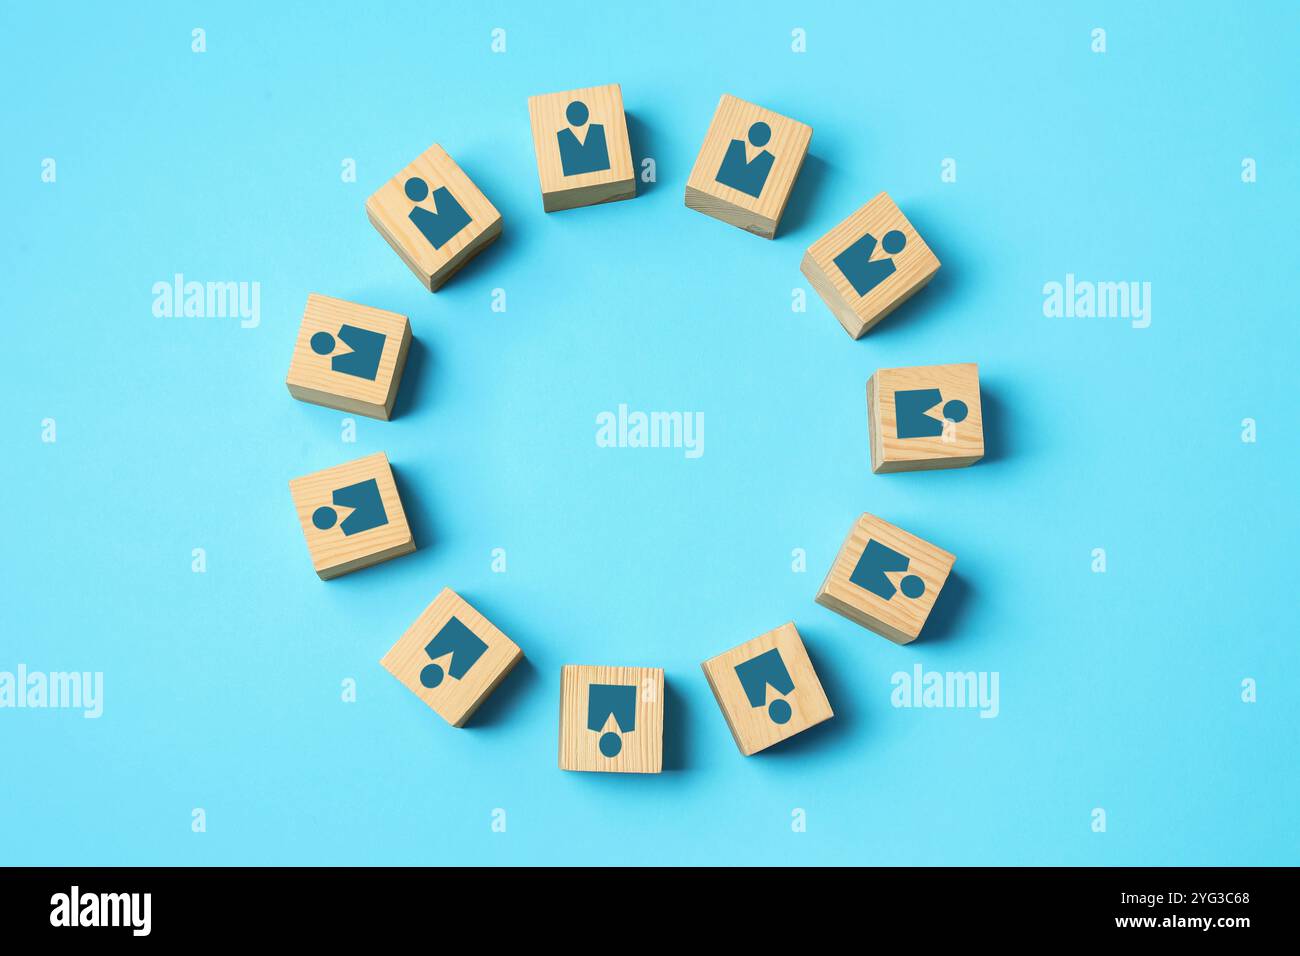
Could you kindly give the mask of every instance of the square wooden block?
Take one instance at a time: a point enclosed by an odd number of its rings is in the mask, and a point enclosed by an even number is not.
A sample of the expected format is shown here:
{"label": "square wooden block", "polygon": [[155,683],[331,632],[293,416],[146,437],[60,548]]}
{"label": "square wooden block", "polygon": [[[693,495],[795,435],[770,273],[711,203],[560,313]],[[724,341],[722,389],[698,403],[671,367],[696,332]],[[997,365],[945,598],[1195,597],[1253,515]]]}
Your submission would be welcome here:
{"label": "square wooden block", "polygon": [[529,97],[528,106],[544,208],[546,212],[633,198],[637,191],[620,85],[610,84]]}
{"label": "square wooden block", "polygon": [[434,291],[501,233],[502,216],[472,181],[439,145],[435,144],[366,199],[366,212],[371,223],[430,291]]}
{"label": "square wooden block", "polygon": [[812,127],[730,95],[722,95],[687,183],[685,205],[765,238],[773,238],[805,158],[812,135]]}
{"label": "square wooden block", "polygon": [[387,421],[391,416],[411,339],[410,323],[407,316],[313,293],[309,295],[286,381],[289,392],[299,400]]}
{"label": "square wooden block", "polygon": [[610,772],[659,773],[662,769],[664,697],[664,671],[660,668],[646,668],[566,665],[562,669],[561,688],[559,767],[564,770]]}
{"label": "square wooden block", "polygon": [[864,513],[853,526],[816,597],[818,603],[899,644],[909,643],[918,637],[955,561],[953,555],[873,515]]}
{"label": "square wooden block", "polygon": [[886,192],[882,192],[809,247],[801,263],[801,271],[851,336],[857,339],[931,280],[941,263]]}
{"label": "square wooden block", "polygon": [[381,665],[452,726],[461,727],[523,657],[521,649],[453,590],[445,587],[382,659]]}
{"label": "square wooden block", "polygon": [[952,468],[970,465],[984,457],[984,447],[978,367],[974,362],[920,367],[880,369],[867,382],[867,394],[872,470],[877,473]]}
{"label": "square wooden block", "polygon": [[413,552],[416,547],[399,498],[389,462],[384,453],[377,453],[291,480],[289,487],[315,570],[321,579],[329,579]]}
{"label": "square wooden block", "polygon": [[747,757],[833,717],[833,713],[795,626],[792,621],[704,662],[701,666],[739,749]]}

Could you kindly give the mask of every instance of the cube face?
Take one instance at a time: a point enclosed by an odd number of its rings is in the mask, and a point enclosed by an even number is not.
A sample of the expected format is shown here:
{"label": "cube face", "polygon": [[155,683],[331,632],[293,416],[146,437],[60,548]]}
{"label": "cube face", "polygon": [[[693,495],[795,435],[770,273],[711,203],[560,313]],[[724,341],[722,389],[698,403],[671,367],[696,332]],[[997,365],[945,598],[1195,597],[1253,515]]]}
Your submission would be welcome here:
{"label": "cube face", "polygon": [[867,394],[872,470],[879,473],[969,466],[983,457],[984,449],[978,366],[974,363],[877,370],[868,382]]}
{"label": "cube face", "polygon": [[548,212],[635,197],[636,186],[621,90],[618,83],[529,97],[528,104],[544,209]]}
{"label": "cube face", "polygon": [[435,144],[366,199],[366,211],[371,223],[430,291],[436,290],[456,271],[500,234],[502,223],[501,215],[471,180],[439,145]]}
{"label": "cube face", "polygon": [[834,716],[794,623],[787,623],[703,663],[702,668],[739,749],[747,756],[756,753]]}
{"label": "cube face", "polygon": [[453,590],[445,587],[382,659],[382,666],[445,720],[456,727],[463,726],[479,706],[523,657],[521,649]]}
{"label": "cube face", "polygon": [[391,416],[411,338],[409,319],[403,315],[313,293],[308,298],[286,381],[289,392],[300,400],[353,413],[386,420]]}
{"label": "cube face", "polygon": [[705,140],[687,182],[685,201],[687,206],[761,236],[773,238],[805,158],[812,135],[812,127],[730,95],[723,95],[708,129]]}
{"label": "cube face", "polygon": [[291,480],[290,490],[315,570],[322,579],[329,579],[415,551],[415,543],[406,519],[388,460],[382,452]]}
{"label": "cube face", "polygon": [[882,192],[809,247],[801,265],[801,270],[850,335],[857,339],[931,280],[940,265],[939,260],[888,195]]}
{"label": "cube face", "polygon": [[660,773],[662,768],[664,697],[664,671],[659,668],[643,668],[566,665],[562,668],[561,690],[559,765],[561,769],[579,771],[642,773]]}
{"label": "cube face", "polygon": [[816,597],[818,603],[899,644],[909,643],[919,635],[955,561],[953,555],[875,516],[864,513],[853,526]]}

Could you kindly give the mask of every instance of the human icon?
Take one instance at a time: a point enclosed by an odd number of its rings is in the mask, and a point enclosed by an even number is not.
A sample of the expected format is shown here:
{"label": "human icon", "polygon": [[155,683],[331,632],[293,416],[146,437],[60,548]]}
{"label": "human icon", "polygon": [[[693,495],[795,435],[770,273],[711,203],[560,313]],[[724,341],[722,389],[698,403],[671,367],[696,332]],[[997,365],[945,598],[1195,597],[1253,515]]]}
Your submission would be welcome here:
{"label": "human icon", "polygon": [[604,124],[590,123],[582,140],[574,130],[589,123],[589,110],[585,103],[575,99],[566,109],[566,119],[570,126],[556,132],[563,175],[569,176],[606,170],[611,168]]}
{"label": "human icon", "polygon": [[[834,258],[834,262],[859,296],[864,296],[896,271],[896,266],[893,258],[870,259],[876,250],[877,238],[868,232]],[[902,252],[906,245],[906,236],[900,230],[889,230],[880,242],[880,246],[889,257],[895,256]]]}
{"label": "human icon", "polygon": [[[735,671],[751,707],[762,707],[767,701],[767,687],[772,686],[780,696],[794,692],[795,686],[777,648],[773,648],[735,666]],[[767,706],[769,718],[778,725],[783,725],[791,719],[792,709],[788,701],[778,695]]]}
{"label": "human icon", "polygon": [[[388,524],[388,520],[376,478],[372,478],[334,491],[332,495],[332,504],[337,507],[321,506],[312,513],[312,523],[318,530],[327,531],[338,525],[346,537]],[[340,524],[336,507],[351,508],[351,512]]]}
{"label": "human icon", "polygon": [[717,182],[738,190],[756,199],[760,196],[773,165],[775,157],[773,153],[763,148],[770,141],[771,129],[765,122],[759,121],[750,125],[747,136],[748,144],[761,151],[751,160],[747,158],[746,142],[739,139],[731,139],[720,167],[715,178]]}
{"label": "human icon", "polygon": [[899,589],[907,598],[916,599],[922,596],[925,590],[925,581],[916,574],[908,574],[902,578],[897,589],[885,572],[903,572],[908,570],[910,563],[909,557],[871,538],[850,576],[850,582],[887,601],[892,599]]}
{"label": "human icon", "polygon": [[313,334],[310,340],[310,346],[317,355],[330,356],[337,348],[337,337],[352,351],[332,355],[330,368],[334,371],[372,381],[376,379],[378,368],[386,337],[381,333],[343,323],[336,335],[322,330]]}
{"label": "human icon", "polygon": [[[434,248],[439,249],[471,222],[471,218],[460,204],[445,186],[441,186],[432,191],[433,210],[417,205],[407,215]],[[421,177],[410,177],[404,185],[405,196],[415,203],[422,203],[430,194],[428,184]]]}
{"label": "human icon", "polygon": [[[629,733],[635,730],[635,718],[637,685],[620,685],[590,684],[588,691],[588,719],[587,724],[589,731],[601,733],[598,744],[601,754],[608,758],[616,757],[622,750],[622,734]],[[612,719],[616,730],[604,730]]]}
{"label": "human icon", "polygon": [[[456,680],[462,679],[487,649],[487,644],[457,618],[453,615],[425,647],[425,651],[431,662],[422,669],[419,676],[421,685],[432,690],[441,684],[446,673]],[[446,670],[434,661],[451,654]]]}
{"label": "human icon", "polygon": [[896,417],[896,434],[899,439],[930,437],[939,437],[943,435],[945,421],[959,423],[967,417],[969,411],[965,402],[955,399],[946,402],[942,409],[942,420],[927,413],[943,399],[939,388],[895,391],[894,398]]}

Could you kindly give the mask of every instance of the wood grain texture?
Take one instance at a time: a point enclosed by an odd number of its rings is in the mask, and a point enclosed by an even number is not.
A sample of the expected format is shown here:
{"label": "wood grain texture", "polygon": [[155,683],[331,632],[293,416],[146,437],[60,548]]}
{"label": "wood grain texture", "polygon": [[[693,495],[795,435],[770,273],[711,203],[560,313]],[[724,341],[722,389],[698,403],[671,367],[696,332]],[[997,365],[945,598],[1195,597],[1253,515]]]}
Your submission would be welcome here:
{"label": "wood grain texture", "polygon": [[[984,445],[978,366],[974,362],[918,367],[879,369],[867,382],[867,398],[873,472],[880,473],[960,467],[971,465],[983,457]],[[895,395],[899,390],[939,388],[942,400],[927,413],[936,419],[948,421],[944,433],[937,437],[898,438]],[[960,422],[944,420],[943,404],[958,399],[967,406],[967,416]]]}
{"label": "wood grain texture", "polygon": [[[864,513],[852,527],[816,597],[818,603],[899,644],[909,643],[919,636],[955,561],[953,555],[871,514]],[[888,601],[853,583],[850,578],[869,541],[874,540],[910,558],[907,571],[888,572],[887,576],[897,589],[904,575],[913,574],[919,576],[926,586],[919,598],[911,599],[898,590]]]}
{"label": "wood grain texture", "polygon": [[[450,588],[444,588],[380,661],[383,667],[452,726],[461,727],[523,657],[521,649],[473,607]],[[488,646],[461,679],[446,673],[441,683],[432,688],[424,686],[420,678],[421,671],[432,661],[425,648],[454,616]],[[447,658],[441,657],[444,673]]]}
{"label": "wood grain texture", "polygon": [[[774,237],[806,155],[813,131],[810,126],[725,93],[721,98],[687,182],[685,194],[686,206],[765,238]],[[771,140],[763,147],[774,155],[773,165],[758,198],[720,183],[716,178],[729,145],[734,140],[744,141],[747,158],[751,159],[760,151],[746,140],[751,125],[761,120],[771,128]]]}
{"label": "wood grain texture", "polygon": [[[737,745],[744,756],[752,755],[832,717],[833,713],[796,627],[790,622],[706,661],[701,666]],[[795,686],[792,692],[782,695],[771,686],[767,687],[767,697],[760,707],[751,704],[736,670],[737,666],[775,648]],[[776,723],[769,714],[768,707],[775,699],[783,699],[790,705],[790,717],[785,724]]]}
{"label": "wood grain texture", "polygon": [[[434,144],[370,196],[366,202],[367,217],[377,230],[430,291],[434,291],[499,235],[502,227],[502,217],[493,205],[441,146]],[[434,191],[440,187],[446,187],[471,218],[471,222],[439,248],[434,248],[410,218],[410,212],[417,204],[435,212]],[[405,192],[405,183],[411,177],[419,177],[426,182],[430,194],[418,204],[409,199]]]}
{"label": "wood grain texture", "polygon": [[[286,381],[289,392],[299,400],[383,420],[390,419],[411,339],[410,323],[407,316],[313,293],[308,298]],[[344,323],[383,334],[385,341],[374,381],[332,370],[331,360],[335,355],[348,352],[348,347],[338,337],[340,328]],[[312,335],[322,331],[334,336],[337,343],[335,352],[319,356],[310,346]]]}
{"label": "wood grain texture", "polygon": [[[940,267],[940,262],[930,248],[888,195],[883,191],[808,247],[801,264],[801,271],[853,339],[859,338],[882,319],[927,284]],[[865,234],[870,233],[880,242],[891,229],[901,231],[907,240],[904,248],[893,256],[896,271],[860,297],[844,275],[833,260]],[[878,245],[872,256],[872,261],[891,257]]]}
{"label": "wood grain texture", "polygon": [[[400,501],[391,469],[385,454],[381,452],[291,480],[289,487],[315,570],[322,579],[329,579],[413,552],[416,546]],[[344,535],[340,526],[352,509],[337,507],[339,522],[327,530],[318,529],[312,522],[312,513],[321,506],[333,507],[332,496],[335,490],[372,478],[376,480],[388,522],[383,525],[348,536]]]}
{"label": "wood grain texture", "polygon": [[[660,668],[566,665],[562,668],[561,688],[559,747],[559,766],[563,770],[634,773],[660,773],[663,764],[664,671]],[[612,717],[604,723],[601,732],[588,729],[588,690],[591,684],[631,685],[636,687],[635,729],[621,734],[622,750],[613,757],[606,757],[598,748],[602,731],[618,732],[618,728]]]}
{"label": "wood grain texture", "polygon": [[[636,195],[636,183],[620,84],[610,84],[528,97],[528,107],[544,210],[548,212],[632,198]],[[560,131],[572,128],[580,141],[584,142],[593,124],[603,125],[610,163],[610,169],[567,176],[563,173],[557,136]],[[588,122],[581,127],[571,128],[565,115],[569,104],[576,100],[585,104],[589,112]]]}

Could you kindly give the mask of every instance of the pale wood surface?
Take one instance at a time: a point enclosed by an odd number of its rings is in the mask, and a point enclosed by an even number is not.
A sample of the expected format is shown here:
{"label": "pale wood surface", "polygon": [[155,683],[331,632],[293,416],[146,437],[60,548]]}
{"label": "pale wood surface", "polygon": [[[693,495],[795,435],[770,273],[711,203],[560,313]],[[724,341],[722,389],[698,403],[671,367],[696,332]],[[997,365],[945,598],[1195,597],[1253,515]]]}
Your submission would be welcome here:
{"label": "pale wood surface", "polygon": [[[940,266],[940,262],[903,213],[886,193],[882,192],[809,246],[801,264],[801,271],[851,336],[858,338],[928,283]],[[864,235],[870,232],[880,243],[890,230],[900,230],[907,240],[904,249],[893,257],[896,271],[861,297],[833,261],[836,257]],[[871,260],[891,257],[878,244]]]}
{"label": "pale wood surface", "polygon": [[[407,316],[327,296],[312,293],[308,297],[286,381],[287,388],[294,397],[311,403],[384,420],[391,416],[411,338],[410,325]],[[349,350],[338,336],[340,327],[346,323],[385,335],[385,341],[374,381],[334,371],[331,362],[332,358]],[[315,353],[310,346],[311,337],[322,330],[336,338],[336,352],[323,356]]]}
{"label": "pale wood surface", "polygon": [[[691,208],[765,238],[773,238],[807,153],[813,130],[810,126],[725,93],[720,100],[686,185],[685,204]],[[747,158],[751,159],[760,151],[750,144],[747,137],[750,126],[760,120],[771,128],[771,139],[762,148],[774,154],[773,166],[757,199],[715,180],[730,142],[736,138],[744,142]]]}
{"label": "pale wood surface", "polygon": [[[738,747],[747,757],[833,717],[833,713],[796,627],[790,622],[706,661],[701,666]],[[763,706],[755,707],[751,705],[736,671],[736,666],[774,648],[777,649],[795,687],[791,693],[782,695],[769,685]],[[791,718],[784,724],[777,724],[769,717],[767,705],[776,698],[783,698],[791,707]]]}
{"label": "pale wood surface", "polygon": [[[415,551],[416,546],[405,516],[390,466],[385,454],[381,452],[291,480],[289,487],[315,570],[322,579],[329,579]],[[387,524],[349,536],[343,535],[340,525],[352,510],[332,505],[332,495],[334,490],[372,478],[376,480],[388,520]],[[331,529],[319,530],[312,522],[312,513],[321,506],[335,507],[339,520]]]}
{"label": "pale wood surface", "polygon": [[[953,555],[920,538],[868,513],[864,513],[855,523],[846,539],[816,597],[817,602],[897,643],[906,644],[918,637],[955,561]],[[926,585],[920,598],[909,598],[898,590],[889,601],[852,583],[850,577],[871,538],[907,556],[911,560],[907,571],[886,573],[897,589],[902,578],[910,574],[918,575]]]}
{"label": "pale wood surface", "polygon": [[[444,588],[381,660],[380,664],[427,705],[453,726],[462,727],[482,703],[523,657],[521,649],[473,607],[450,588]],[[488,647],[462,678],[456,679],[446,672],[439,686],[428,688],[421,683],[420,674],[424,667],[432,662],[425,648],[454,616],[485,643]],[[439,658],[445,672],[447,658]]]}
{"label": "pale wood surface", "polygon": [[[430,291],[434,291],[501,233],[502,221],[501,214],[439,144],[434,144],[370,196],[365,203],[368,219]],[[446,187],[471,218],[471,222],[439,249],[435,249],[408,216],[416,204],[434,211],[433,193],[438,187]],[[406,197],[405,182],[412,177],[420,177],[428,185],[429,195],[418,204]]]}
{"label": "pale wood surface", "polygon": [[[978,370],[976,362],[932,366],[879,369],[867,382],[868,415],[871,443],[872,470],[877,473],[938,469],[967,466],[981,459],[984,453],[984,444]],[[897,435],[897,421],[894,395],[898,390],[938,388],[942,394],[941,401],[927,413],[937,419],[943,420],[943,405],[952,399],[966,403],[968,413],[964,420],[947,425],[949,438],[943,436],[900,439]]]}
{"label": "pale wood surface", "polygon": [[[560,769],[581,771],[647,773],[661,773],[663,762],[664,674],[661,668],[566,665],[562,668],[560,710],[559,763]],[[597,747],[601,732],[588,730],[588,688],[592,683],[636,685],[635,731],[622,734],[622,751],[612,758],[603,755]],[[612,719],[607,721],[603,730],[617,731]]]}
{"label": "pale wood surface", "polygon": [[[528,97],[528,107],[544,210],[553,211],[631,198],[636,195],[636,184],[620,84],[610,84]],[[557,137],[559,131],[570,128],[565,114],[569,103],[581,100],[589,110],[588,122],[573,131],[584,143],[591,124],[601,124],[604,128],[610,163],[610,169],[567,176],[563,174]]]}

